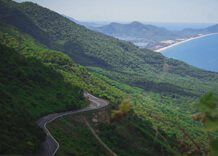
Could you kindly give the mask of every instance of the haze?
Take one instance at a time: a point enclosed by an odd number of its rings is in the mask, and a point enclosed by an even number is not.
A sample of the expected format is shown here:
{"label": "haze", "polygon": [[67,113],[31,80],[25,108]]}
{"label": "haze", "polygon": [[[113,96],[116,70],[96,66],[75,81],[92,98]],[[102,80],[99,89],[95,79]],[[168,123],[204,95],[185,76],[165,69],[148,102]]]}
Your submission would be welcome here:
{"label": "haze", "polygon": [[[69,16],[81,21],[132,21],[155,22],[164,22],[199,23],[218,23],[218,0],[28,0],[62,14]],[[17,2],[22,2],[26,0],[14,0]]]}

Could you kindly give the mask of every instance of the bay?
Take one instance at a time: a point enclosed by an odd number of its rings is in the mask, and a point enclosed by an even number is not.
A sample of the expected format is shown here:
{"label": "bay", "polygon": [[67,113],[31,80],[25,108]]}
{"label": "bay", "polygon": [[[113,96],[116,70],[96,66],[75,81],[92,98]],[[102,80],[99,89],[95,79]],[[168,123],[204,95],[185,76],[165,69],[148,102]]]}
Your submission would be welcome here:
{"label": "bay", "polygon": [[171,58],[172,58],[183,61],[189,64],[202,69],[215,72],[218,72],[218,34],[214,34],[191,40],[172,47],[162,51],[161,53],[165,56]]}

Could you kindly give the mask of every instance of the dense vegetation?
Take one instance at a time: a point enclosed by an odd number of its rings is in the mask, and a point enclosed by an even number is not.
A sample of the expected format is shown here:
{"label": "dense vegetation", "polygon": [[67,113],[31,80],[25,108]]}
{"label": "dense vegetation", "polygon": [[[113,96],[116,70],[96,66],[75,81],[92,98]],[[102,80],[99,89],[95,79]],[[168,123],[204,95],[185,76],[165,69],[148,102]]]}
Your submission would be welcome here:
{"label": "dense vegetation", "polygon": [[[192,116],[193,119],[200,122],[206,126],[203,129],[203,131],[206,131],[210,137],[211,132],[217,132],[218,128],[218,106],[217,102],[218,100],[218,96],[214,96],[213,92],[209,92],[202,96],[198,102],[193,102],[192,105],[193,106],[200,111]],[[218,154],[218,139],[217,137],[215,138],[210,138],[210,156],[214,156]]]}
{"label": "dense vegetation", "polygon": [[[102,145],[99,144],[96,138],[95,139],[89,129],[85,126],[84,125],[82,120],[81,117],[80,117],[76,119],[75,115],[74,117],[73,117],[69,119],[69,117],[65,117],[60,120],[59,119],[54,121],[51,125],[49,123],[48,127],[52,134],[56,139],[59,143],[60,147],[56,154],[57,156],[74,155],[82,156],[83,155],[88,155],[92,156],[97,155],[102,155],[109,156],[109,153],[104,149]],[[67,120],[65,119],[68,118]]]}
{"label": "dense vegetation", "polygon": [[[100,144],[93,141],[93,136],[90,136],[90,132],[87,130],[87,126],[85,125],[83,117],[88,121],[95,130],[104,143],[109,146],[110,149],[118,155],[150,155],[169,154],[173,153],[158,142],[154,140],[156,134],[157,136],[157,140],[164,144],[166,144],[162,137],[164,137],[168,140],[169,146],[173,147],[177,147],[177,144],[175,142],[175,137],[168,137],[167,134],[160,130],[155,130],[150,122],[139,119],[135,113],[131,112],[125,117],[112,123],[109,123],[109,117],[111,113],[111,108],[107,107],[102,109],[86,113],[82,113],[77,115],[72,115],[59,119],[52,123],[48,126],[52,133],[59,142],[61,147],[57,154],[62,156],[67,155],[85,155],[88,151],[88,155],[105,155],[105,151],[98,147]],[[82,145],[78,147],[78,143],[80,145],[81,139],[85,144],[86,149]],[[146,133],[142,131],[137,127],[141,127]],[[92,119],[97,119],[98,121],[97,123]],[[90,141],[96,146],[90,145]],[[162,136],[157,135],[158,131]],[[98,150],[98,153],[95,151]]]}
{"label": "dense vegetation", "polygon": [[[203,80],[214,82],[217,78],[217,74],[204,71],[190,66],[182,62],[176,61],[172,59],[168,59],[164,57],[160,54],[144,49],[140,49],[132,44],[109,37],[89,30],[70,21],[54,12],[50,11],[35,4],[29,3],[21,3],[19,7],[32,21],[49,35],[58,45],[62,47],[62,50],[70,56],[76,62],[83,65],[90,66],[102,67],[107,70],[114,71],[123,75],[139,75],[139,78],[147,80],[155,79],[153,81],[158,81],[169,84],[174,84],[175,79],[181,82],[175,85],[182,87],[186,84],[188,80],[183,81],[184,77],[185,77]],[[169,81],[169,75],[173,79]],[[138,80],[131,80],[134,82],[138,82]],[[158,78],[161,74],[161,80]],[[58,23],[58,27],[54,22]],[[192,85],[197,86],[196,83]],[[190,89],[189,87],[186,88]]]}
{"label": "dense vegetation", "polygon": [[[0,22],[9,24],[1,24],[0,29],[0,41],[7,57],[1,57],[1,63],[5,66],[1,66],[2,74],[1,78],[2,86],[2,97],[1,107],[6,106],[13,114],[15,110],[6,105],[9,95],[13,97],[10,99],[20,103],[33,119],[29,118],[33,122],[37,117],[51,112],[65,110],[71,108],[79,108],[82,104],[81,90],[87,91],[97,96],[108,99],[115,104],[126,98],[133,100],[132,106],[137,115],[145,121],[149,120],[154,126],[161,127],[161,129],[171,135],[177,133],[177,129],[174,124],[164,122],[157,122],[153,117],[153,113],[160,117],[167,117],[178,122],[178,124],[186,128],[189,133],[197,138],[200,143],[205,144],[208,140],[205,133],[200,131],[201,124],[193,122],[190,116],[195,111],[187,104],[195,100],[204,93],[212,89],[216,95],[218,92],[218,74],[198,69],[180,61],[169,59],[158,53],[145,49],[140,49],[132,44],[127,42],[118,40],[99,33],[94,32],[74,23],[58,14],[54,12],[29,2],[19,4],[9,0],[0,0]],[[1,133],[6,135],[1,136],[9,136],[10,128]],[[13,151],[4,151],[12,153],[13,152],[21,153],[25,150],[18,152],[18,148]],[[14,84],[10,83],[13,77],[18,83]],[[9,54],[11,51],[15,51],[16,56]],[[9,88],[18,88],[20,94],[16,94],[16,89]],[[3,138],[6,140],[5,146],[10,144],[6,141],[11,139]],[[40,141],[33,146],[35,150]],[[18,61],[15,66],[9,64]],[[1,124],[7,125],[7,119]],[[74,64],[72,60],[79,64],[79,65]],[[68,53],[68,56],[60,52]],[[27,142],[19,145],[24,146]],[[13,123],[13,118],[9,116]],[[9,60],[12,56],[12,62]],[[81,65],[85,65],[87,69]],[[20,130],[24,130],[23,126]],[[10,149],[8,145],[6,149]],[[3,117],[6,116],[4,112]],[[58,50],[62,52],[54,51]]]}
{"label": "dense vegetation", "polygon": [[[129,95],[117,88],[113,87],[91,74],[82,66],[77,67],[71,60],[69,57],[62,53],[46,49],[29,36],[21,33],[13,27],[6,25],[0,25],[0,40],[2,44],[2,59],[5,66],[2,66],[2,73],[6,74],[1,76],[6,81],[0,81],[4,84],[5,83],[9,84],[9,87],[13,92],[8,91],[9,89],[5,87],[1,88],[3,93],[8,93],[1,95],[2,99],[1,104],[3,111],[1,120],[2,128],[1,138],[4,142],[4,146],[2,146],[1,153],[11,153],[24,154],[24,150],[29,149],[25,154],[29,154],[36,151],[44,137],[42,131],[37,128],[34,122],[39,116],[56,111],[59,111],[78,108],[78,104],[82,105],[81,88],[94,94],[95,95],[108,99],[113,102],[116,103]],[[90,137],[90,139],[87,143],[86,147],[90,147],[95,154],[96,148],[92,148],[96,142],[86,129],[84,132],[80,128],[79,132],[76,127],[74,133],[86,133],[85,138]],[[7,105],[6,97],[17,96],[18,103],[9,100],[11,108]],[[105,133],[111,132],[110,136],[114,133],[115,137],[119,137],[122,133],[115,130],[107,132],[105,128]],[[9,145],[9,143],[17,143],[10,137],[13,137],[18,142],[20,146],[16,146],[13,150]],[[132,90],[131,88],[125,85],[118,84],[119,86],[123,86],[124,91]],[[7,110],[7,108],[10,109],[11,116],[5,121]],[[32,141],[24,142],[20,142],[23,136]],[[7,78],[13,76],[12,80],[16,82],[17,86],[10,82]],[[20,72],[9,68],[16,67],[23,72]],[[135,116],[135,118],[132,122],[142,121]],[[25,126],[18,124],[22,121],[26,122]],[[125,147],[123,145],[115,148],[119,150]],[[123,124],[128,125],[130,121],[124,121]],[[30,115],[26,118],[24,110]],[[10,131],[10,126],[14,127],[13,132]],[[78,147],[82,148],[84,147],[74,142]],[[130,152],[123,149],[124,154]],[[148,141],[154,142],[152,139],[145,139]],[[21,138],[16,135],[22,133]],[[33,146],[33,141],[38,143]],[[50,91],[49,86],[54,87]],[[150,125],[145,128],[151,129]],[[17,77],[17,73],[19,73],[20,77]],[[71,89],[70,90],[71,84],[74,84]],[[6,60],[10,59],[9,64]],[[111,127],[110,124],[106,124],[107,126]],[[75,85],[80,85],[80,87],[76,87]],[[5,122],[7,121],[11,121],[7,124]],[[28,127],[31,126],[31,132]],[[97,148],[103,148],[98,145]],[[22,104],[18,104],[20,100]],[[11,66],[10,63],[14,63]],[[89,150],[87,152],[92,153]],[[91,140],[95,142],[94,144]]]}
{"label": "dense vegetation", "polygon": [[[8,25],[2,24],[0,27],[0,39],[1,43],[8,46],[8,47],[12,47],[18,51],[23,56],[29,58],[33,58],[41,62],[46,66],[52,69],[61,74],[65,81],[70,83],[81,88],[85,91],[87,91],[95,95],[102,97],[104,96],[111,101],[116,103],[118,100],[114,97],[124,97],[124,93],[118,89],[114,87],[109,85],[100,79],[89,73],[86,68],[82,66],[78,66],[72,62],[71,58],[64,54],[60,52],[51,50],[42,45],[38,42],[28,35],[22,33],[15,28]],[[114,96],[109,96],[108,92],[109,93]],[[123,99],[119,98],[118,99]]]}
{"label": "dense vegetation", "polygon": [[[82,65],[89,66],[92,71],[100,72],[97,67],[101,67],[100,70],[105,69],[101,73],[121,82],[144,89],[147,91],[164,92],[169,92],[185,96],[189,93],[191,97],[196,94],[201,95],[206,91],[211,90],[217,91],[216,82],[218,77],[216,73],[208,72],[204,71],[188,65],[182,62],[167,58],[158,53],[153,53],[152,51],[144,49],[140,49],[132,44],[124,41],[121,41],[89,30],[72,22],[56,13],[32,3],[27,2],[19,4],[15,3],[9,4],[15,9],[22,13],[22,16],[27,18],[33,22],[40,30],[46,33],[46,35],[39,35],[41,39],[35,37],[40,42],[51,48],[65,52],[77,63]],[[35,33],[30,30],[27,26],[22,26],[21,30],[29,34],[34,37]],[[44,40],[50,41],[45,38],[49,36],[55,44],[52,45],[44,43]],[[12,16],[9,10],[7,14],[10,18]],[[7,19],[5,16],[1,18],[3,22]],[[17,23],[14,24],[17,28]]]}
{"label": "dense vegetation", "polygon": [[0,60],[1,64],[0,73],[0,99],[1,125],[0,131],[1,149],[0,147],[1,154],[29,154],[37,149],[44,138],[44,134],[36,125],[35,120],[42,115],[57,111],[80,108],[82,102],[81,89],[66,82],[64,80],[63,76],[50,68],[49,68],[38,61],[34,58],[30,57],[27,58],[19,54],[15,49],[9,48],[1,44],[0,49]]}
{"label": "dense vegetation", "polygon": [[[0,103],[1,119],[1,126],[0,133],[1,143],[0,154],[23,154],[28,155],[37,151],[41,143],[44,139],[44,134],[40,128],[36,126],[35,120],[43,115],[55,112],[79,108],[84,105],[83,102],[83,90],[88,91],[92,94],[106,98],[113,102],[117,102],[125,94],[118,89],[107,84],[105,82],[89,73],[84,67],[75,65],[67,55],[59,52],[47,49],[28,35],[23,34],[13,27],[6,25],[0,25],[0,37],[1,47],[0,45],[1,65],[0,72],[1,76],[0,83],[1,87],[0,94],[1,99]],[[15,146],[11,147],[11,144],[18,144]]]}

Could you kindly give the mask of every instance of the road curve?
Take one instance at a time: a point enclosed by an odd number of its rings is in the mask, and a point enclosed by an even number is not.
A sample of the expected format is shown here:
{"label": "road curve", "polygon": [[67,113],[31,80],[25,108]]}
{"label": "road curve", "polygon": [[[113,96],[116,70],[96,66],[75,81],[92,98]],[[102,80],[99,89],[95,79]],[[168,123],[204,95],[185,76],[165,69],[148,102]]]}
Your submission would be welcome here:
{"label": "road curve", "polygon": [[96,105],[92,105],[88,107],[82,109],[71,111],[66,112],[58,113],[51,114],[41,118],[37,121],[38,126],[39,126],[43,129],[46,134],[46,138],[45,142],[43,142],[42,146],[37,156],[53,156],[57,151],[59,147],[59,145],[57,141],[53,138],[49,131],[46,127],[46,124],[51,122],[56,119],[60,117],[62,117],[66,115],[80,113],[80,112],[84,112],[92,110],[95,110],[106,106],[110,103],[108,101],[100,99],[89,94],[90,93],[85,93],[84,96],[87,97],[88,97],[89,101],[94,103]]}

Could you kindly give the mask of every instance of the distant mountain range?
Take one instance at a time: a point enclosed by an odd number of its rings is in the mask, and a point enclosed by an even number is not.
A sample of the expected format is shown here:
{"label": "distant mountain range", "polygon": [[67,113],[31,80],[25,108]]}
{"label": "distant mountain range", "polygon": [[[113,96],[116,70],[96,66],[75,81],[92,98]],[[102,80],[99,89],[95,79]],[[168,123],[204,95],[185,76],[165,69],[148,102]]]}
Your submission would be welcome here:
{"label": "distant mountain range", "polygon": [[217,33],[218,31],[218,24],[214,25],[210,27],[209,27],[205,30],[208,31],[210,33]]}
{"label": "distant mountain range", "polygon": [[130,41],[135,39],[156,40],[160,41],[163,40],[168,40],[182,38],[188,38],[192,36],[195,36],[199,34],[214,33],[218,32],[218,24],[216,25],[211,26],[207,28],[201,29],[186,28],[180,31],[170,31],[163,27],[159,27],[154,25],[148,24],[144,24],[137,21],[136,21],[126,24],[119,23],[113,22],[109,24],[105,23],[93,22],[82,22],[74,19],[74,18],[64,15],[63,16],[65,17],[76,23],[84,26],[92,30],[111,36],[119,38],[131,38]]}
{"label": "distant mountain range", "polygon": [[211,26],[204,29],[197,29],[187,28],[181,31],[181,33],[187,32],[192,33],[218,33],[218,24]]}
{"label": "distant mountain range", "polygon": [[101,27],[93,28],[93,30],[112,36],[127,37],[145,38],[148,39],[156,39],[163,38],[161,39],[170,38],[168,39],[176,37],[177,34],[162,27],[162,28],[152,25],[145,25],[139,22],[136,22],[136,21],[129,24],[112,23]]}
{"label": "distant mountain range", "polygon": [[170,31],[162,27],[158,27],[153,25],[145,25],[139,22],[135,22],[137,21],[127,24],[113,23],[101,27],[93,28],[93,30],[112,36],[127,37],[143,38],[151,40],[155,40],[173,39],[183,37],[188,37],[191,35],[195,35],[201,33],[213,33],[218,32],[218,25],[216,25],[203,29],[194,29],[188,28],[181,31]]}

